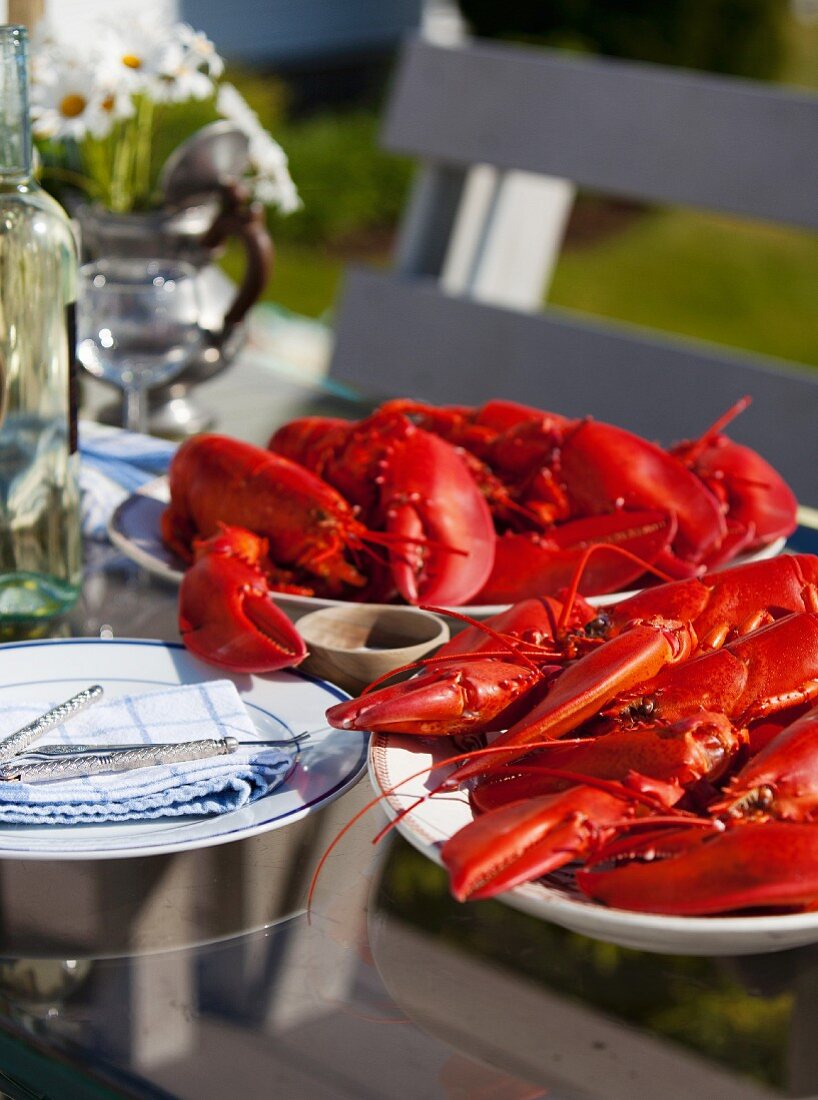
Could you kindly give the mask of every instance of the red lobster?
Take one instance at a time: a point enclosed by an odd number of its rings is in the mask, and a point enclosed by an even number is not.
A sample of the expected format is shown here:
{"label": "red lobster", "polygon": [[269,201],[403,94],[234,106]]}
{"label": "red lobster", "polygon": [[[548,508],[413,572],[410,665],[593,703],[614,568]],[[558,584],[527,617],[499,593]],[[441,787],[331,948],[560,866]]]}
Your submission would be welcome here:
{"label": "red lobster", "polygon": [[[818,582],[818,559],[811,555],[793,555],[735,567],[701,578],[692,578],[648,589],[613,607],[595,611],[583,601],[566,616],[560,601],[526,601],[485,624],[513,640],[517,616],[527,632],[539,625],[546,663],[563,663],[561,653],[571,661],[543,699],[541,712],[530,705],[527,715],[500,741],[523,752],[528,741],[557,737],[555,726],[567,719],[566,734],[577,723],[606,705],[613,706],[618,694],[647,680],[673,657],[680,657],[679,676],[683,678],[689,652],[676,654],[662,639],[668,634],[692,641],[690,627],[700,647],[711,649],[790,612],[809,610],[814,606],[814,589]],[[458,688],[447,694],[441,686],[435,718],[442,731],[454,735],[464,732],[463,718],[474,724],[480,710],[470,704],[483,692],[503,684],[505,669],[494,674],[491,663],[474,668],[469,653],[490,644],[477,641],[485,633],[477,625],[445,645],[427,666],[445,668],[447,654],[463,654],[458,667]],[[424,692],[423,711],[432,719],[422,677],[372,691],[331,708],[328,719],[338,727],[407,733],[418,732],[414,727],[416,691]],[[631,711],[636,710],[636,698],[630,698]],[[519,654],[512,663],[526,664]]]}
{"label": "red lobster", "polygon": [[722,829],[684,828],[651,832],[636,839],[626,837],[601,848],[587,867],[576,874],[581,889],[596,900],[624,908],[685,915],[701,915],[759,907],[815,908],[818,896],[818,706],[781,732],[730,780],[720,798],[710,806],[709,815]]}
{"label": "red lobster", "polygon": [[[275,566],[291,571],[294,583],[308,586],[317,595],[340,597],[368,583],[357,562],[366,544],[385,545],[391,557],[393,581],[409,602],[430,599],[454,603],[464,602],[483,582],[491,565],[493,538],[488,510],[455,453],[438,439],[420,440],[418,431],[407,422],[407,433],[390,451],[391,482],[382,470],[381,503],[384,531],[373,530],[360,521],[348,501],[319,476],[288,458],[226,437],[210,435],[196,437],[181,445],[170,466],[171,504],[163,515],[162,528],[165,542],[189,561],[192,538],[213,534],[220,522],[245,528],[268,540],[270,556]],[[430,510],[418,487],[425,481],[437,493]],[[447,509],[442,506],[447,491],[450,495]]]}
{"label": "red lobster", "polygon": [[[720,429],[750,402],[745,397],[700,438],[667,451],[624,429],[588,419],[576,421],[511,402],[493,401],[478,409],[455,407],[437,409],[404,399],[390,402],[383,408],[403,411],[424,427],[469,450],[489,471],[481,477],[501,532],[511,529],[499,542],[491,577],[474,602],[484,604],[516,599],[542,592],[554,593],[564,582],[565,574],[589,543],[611,542],[621,545],[673,576],[688,576],[790,533],[796,525],[796,499],[780,476],[752,450],[730,442]],[[586,577],[585,595],[613,591],[636,578],[622,580],[623,560],[610,555],[596,563],[595,575]]]}
{"label": "red lobster", "polygon": [[[493,564],[495,536],[490,512],[464,458],[455,448],[438,437],[420,429],[402,414],[378,412],[358,423],[311,417],[290,423],[273,435],[269,445],[275,453],[284,454],[315,472],[353,503],[369,529],[388,531],[396,540],[390,551],[392,583],[407,602],[465,603],[484,585]],[[392,594],[389,590],[369,592],[369,597],[383,601]]]}
{"label": "red lobster", "polygon": [[330,486],[295,463],[251,445],[219,435],[199,435],[184,442],[173,457],[169,472],[171,502],[161,518],[164,543],[189,562],[193,539],[215,535],[221,523],[244,528],[267,540],[269,553],[275,565],[292,571],[292,576],[324,595],[339,595],[350,587],[361,587],[366,579],[349,558],[349,551],[360,548],[368,531],[355,517],[349,504]]}
{"label": "red lobster", "polygon": [[[785,719],[818,695],[818,559],[805,554],[736,568],[699,580],[682,581],[647,591],[586,623],[582,633],[612,635],[584,652],[580,644],[523,719],[493,742],[490,765],[479,754],[449,777],[451,783],[471,778],[473,805],[484,812],[446,844],[443,853],[459,897],[487,897],[578,858],[587,860],[576,881],[593,897],[609,904],[668,912],[715,912],[748,905],[809,905],[818,895],[808,862],[818,855],[818,840],[806,828],[816,815],[818,708],[788,727]],[[691,657],[665,665],[655,676],[638,674],[652,666],[656,653],[655,633],[642,635],[630,614],[665,608],[672,618],[684,618],[706,642]],[[752,746],[752,728],[773,712],[781,712],[783,731],[731,778],[727,779]],[[785,845],[782,874],[772,878],[763,853],[755,866],[751,855],[757,845]],[[398,708],[396,692],[403,692],[403,710],[411,715],[411,682],[388,691],[393,716]],[[354,706],[354,701],[329,712],[333,724]],[[548,742],[570,732],[581,740]],[[473,659],[462,654],[464,677]],[[728,875],[721,862],[726,859],[735,862]],[[625,828],[628,821],[639,822],[638,832]],[[525,761],[510,761],[534,749]],[[495,750],[509,745],[508,756]]]}

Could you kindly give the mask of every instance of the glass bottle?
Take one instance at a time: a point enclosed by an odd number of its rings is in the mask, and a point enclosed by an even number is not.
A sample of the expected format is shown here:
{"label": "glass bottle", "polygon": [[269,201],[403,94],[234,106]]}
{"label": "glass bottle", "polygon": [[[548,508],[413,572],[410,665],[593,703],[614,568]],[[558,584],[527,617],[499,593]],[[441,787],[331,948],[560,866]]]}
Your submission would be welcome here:
{"label": "glass bottle", "polygon": [[10,628],[41,622],[68,609],[77,597],[82,576],[76,426],[74,320],[77,268],[74,239],[66,213],[32,178],[32,148],[28,106],[27,31],[20,26],[0,26],[0,636],[8,636]]}

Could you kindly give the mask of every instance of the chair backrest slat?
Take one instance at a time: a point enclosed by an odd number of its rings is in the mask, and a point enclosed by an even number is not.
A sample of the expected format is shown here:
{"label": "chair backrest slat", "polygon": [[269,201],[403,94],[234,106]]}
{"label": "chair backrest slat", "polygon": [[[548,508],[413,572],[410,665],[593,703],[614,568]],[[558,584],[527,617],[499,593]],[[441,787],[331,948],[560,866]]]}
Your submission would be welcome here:
{"label": "chair backrest slat", "polygon": [[366,390],[417,397],[433,402],[478,404],[494,396],[514,399],[573,416],[593,415],[667,444],[683,436],[696,436],[742,395],[751,393],[754,404],[730,426],[729,436],[754,446],[788,478],[802,502],[818,506],[818,377],[775,360],[723,353],[712,346],[644,336],[640,331],[591,322],[566,311],[551,310],[541,315],[524,314],[442,294],[434,279],[395,278],[385,273],[353,268],[348,274],[340,308],[333,376]]}
{"label": "chair backrest slat", "polygon": [[583,187],[647,200],[697,206],[818,229],[818,97],[754,82],[605,59],[573,58],[547,51],[484,44],[448,49],[417,40],[405,50],[382,134],[386,147],[432,161],[462,165],[485,163],[569,179]]}

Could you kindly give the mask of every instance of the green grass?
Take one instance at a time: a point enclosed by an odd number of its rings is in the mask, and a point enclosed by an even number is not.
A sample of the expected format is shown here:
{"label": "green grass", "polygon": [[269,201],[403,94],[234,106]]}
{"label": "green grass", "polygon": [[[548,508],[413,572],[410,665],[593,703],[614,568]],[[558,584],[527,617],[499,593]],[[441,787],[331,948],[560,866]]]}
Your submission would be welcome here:
{"label": "green grass", "polygon": [[[810,323],[818,296],[818,236],[805,232],[734,220],[723,216],[676,208],[646,213],[606,239],[567,251],[560,259],[548,297],[551,303],[570,309],[818,366],[818,328]],[[326,315],[334,306],[346,256],[361,257],[361,237],[393,216],[403,201],[406,165],[375,153],[376,121],[354,111],[348,118],[330,117],[274,127],[291,154],[292,169],[308,208],[288,225],[272,223],[278,249],[276,269],[264,297],[310,317]],[[789,60],[781,82],[818,89],[818,27],[803,28],[792,21],[789,32]],[[382,263],[386,257],[382,232],[367,258]],[[227,262],[232,271],[239,270],[234,257]]]}
{"label": "green grass", "polygon": [[[277,244],[272,276],[262,296],[263,301],[275,302],[295,312],[312,317],[323,317],[333,306],[338,292],[344,265],[339,257],[330,255],[318,248],[287,242]],[[239,280],[243,269],[243,259],[238,248],[231,245],[221,263],[223,268],[234,280]]]}
{"label": "green grass", "polygon": [[613,237],[561,256],[549,295],[551,304],[818,366],[818,328],[810,323],[818,296],[818,237],[805,232],[744,222],[694,211],[675,209],[645,214]]}

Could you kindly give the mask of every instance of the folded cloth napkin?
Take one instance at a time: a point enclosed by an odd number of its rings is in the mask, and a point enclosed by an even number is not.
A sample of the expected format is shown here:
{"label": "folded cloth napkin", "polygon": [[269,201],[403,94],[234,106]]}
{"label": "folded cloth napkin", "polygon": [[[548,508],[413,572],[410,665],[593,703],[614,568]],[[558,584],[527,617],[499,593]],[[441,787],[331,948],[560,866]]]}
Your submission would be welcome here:
{"label": "folded cloth napkin", "polygon": [[90,539],[103,540],[107,538],[107,524],[116,507],[130,494],[166,471],[177,444],[154,437],[81,420],[79,433],[80,441],[80,483],[83,534]]}
{"label": "folded cloth napkin", "polygon": [[[296,755],[273,748],[246,748],[231,754],[199,760],[66,780],[32,783],[0,782],[0,824],[87,824],[188,815],[213,815],[235,810],[269,793],[289,775]],[[257,739],[257,733],[232,681],[223,680],[119,697],[78,714],[31,746],[32,750],[47,744],[92,744],[101,748],[116,743],[150,744],[232,736],[241,741]],[[0,732],[6,736],[62,700],[56,698],[49,703],[33,705],[25,701],[0,706]]]}

